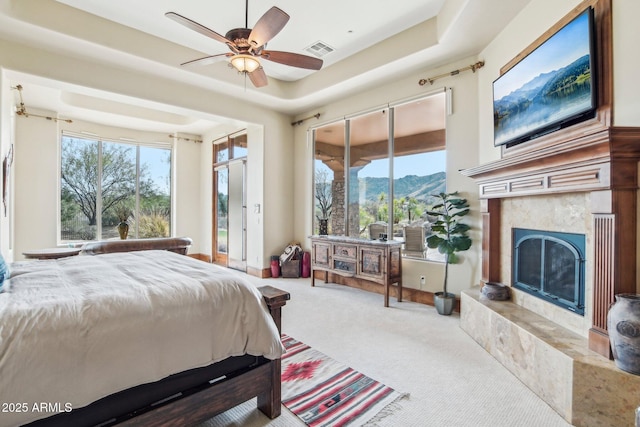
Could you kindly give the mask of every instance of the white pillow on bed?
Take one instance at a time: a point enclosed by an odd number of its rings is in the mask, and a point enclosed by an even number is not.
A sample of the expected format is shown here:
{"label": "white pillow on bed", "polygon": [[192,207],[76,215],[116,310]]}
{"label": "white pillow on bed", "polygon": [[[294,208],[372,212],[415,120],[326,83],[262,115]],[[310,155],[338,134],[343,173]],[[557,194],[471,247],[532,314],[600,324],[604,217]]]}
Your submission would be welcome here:
{"label": "white pillow on bed", "polygon": [[0,293],[8,289],[9,285],[8,278],[9,280],[10,273],[9,268],[5,261],[3,256],[0,253]]}

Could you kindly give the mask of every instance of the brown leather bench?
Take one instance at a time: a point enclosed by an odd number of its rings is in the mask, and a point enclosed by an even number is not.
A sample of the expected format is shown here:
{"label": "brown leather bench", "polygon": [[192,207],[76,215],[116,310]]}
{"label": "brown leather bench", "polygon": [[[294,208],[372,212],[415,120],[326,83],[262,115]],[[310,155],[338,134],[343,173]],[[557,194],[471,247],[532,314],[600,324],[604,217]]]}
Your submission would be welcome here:
{"label": "brown leather bench", "polygon": [[125,252],[147,250],[166,250],[186,255],[189,247],[192,243],[192,239],[187,237],[178,237],[174,238],[156,238],[136,239],[118,240],[98,241],[85,243],[82,247],[81,255],[95,255],[118,252]]}

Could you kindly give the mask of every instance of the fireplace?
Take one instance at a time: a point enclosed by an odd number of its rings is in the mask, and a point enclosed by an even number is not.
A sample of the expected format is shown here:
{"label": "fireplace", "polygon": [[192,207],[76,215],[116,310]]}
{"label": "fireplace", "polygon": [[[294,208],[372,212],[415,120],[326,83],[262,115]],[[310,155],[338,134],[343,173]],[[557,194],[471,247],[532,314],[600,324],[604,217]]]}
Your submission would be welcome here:
{"label": "fireplace", "polygon": [[[479,288],[461,292],[461,327],[493,356],[573,425],[584,427],[600,425],[630,425],[640,391],[640,377],[618,370],[611,359],[607,328],[607,311],[617,293],[637,293],[636,279],[638,252],[637,248],[640,147],[640,128],[608,128],[590,133],[571,133],[566,140],[543,141],[548,145],[538,150],[523,151],[461,172],[478,181],[482,219],[482,260],[481,283],[499,282],[512,286],[512,301],[482,300]],[[516,228],[531,230],[552,230],[563,233],[583,235],[586,245],[577,251],[573,242],[564,245],[568,251],[576,250],[575,260],[562,263],[580,271],[584,265],[583,316],[519,289],[514,283],[514,268],[531,270],[521,282],[530,282],[543,289],[535,279],[546,271],[542,254],[529,266],[514,262],[514,245],[522,236],[513,237]],[[523,241],[534,246],[559,236],[551,234],[535,243]]]}
{"label": "fireplace", "polygon": [[[460,171],[478,183],[482,221],[482,260],[481,283],[504,282],[513,286],[512,301],[484,301],[478,288],[461,292],[461,327],[501,363],[573,425],[583,427],[610,425],[633,425],[640,392],[640,377],[617,369],[612,361],[607,326],[607,312],[617,293],[638,293],[637,277],[640,255],[638,247],[640,160],[640,127],[613,126],[613,56],[611,0],[585,0],[545,35],[550,35],[587,6],[594,7],[596,29],[598,105],[596,118],[522,144],[502,148],[499,159]],[[533,296],[514,285],[513,228],[560,231],[585,235],[584,315],[579,315]],[[521,57],[533,51],[545,37],[541,37],[502,69],[502,74]],[[532,281],[544,271],[540,261],[531,268]]]}
{"label": "fireplace", "polygon": [[536,297],[584,316],[585,302],[585,235],[581,234],[514,228],[512,234],[512,258],[513,262],[512,271],[512,286]]}

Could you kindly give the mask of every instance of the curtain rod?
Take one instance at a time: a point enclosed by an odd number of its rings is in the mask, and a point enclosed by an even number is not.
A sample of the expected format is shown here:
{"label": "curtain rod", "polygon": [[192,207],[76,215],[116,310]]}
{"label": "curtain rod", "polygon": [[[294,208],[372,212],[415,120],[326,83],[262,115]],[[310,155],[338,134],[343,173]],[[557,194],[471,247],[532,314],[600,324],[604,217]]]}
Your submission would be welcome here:
{"label": "curtain rod", "polygon": [[167,135],[171,138],[178,140],[180,140],[197,143],[202,143],[203,141],[204,140],[198,139],[194,139],[183,137],[178,136],[178,135],[171,134]]}
{"label": "curtain rod", "polygon": [[320,117],[320,113],[315,113],[317,114],[301,119],[291,123],[292,126],[300,125],[304,122],[310,119],[314,118],[318,119]]}
{"label": "curtain rod", "polygon": [[68,119],[64,119],[56,118],[51,116],[47,116],[36,114],[28,113],[25,105],[23,101],[22,92],[23,87],[19,83],[16,87],[11,87],[11,89],[18,90],[20,98],[20,106],[16,108],[16,114],[20,116],[29,117],[35,117],[42,118],[53,121],[57,122],[59,121],[63,121],[68,123],[72,123],[72,120]]}
{"label": "curtain rod", "polygon": [[433,84],[435,80],[446,77],[458,75],[459,73],[464,71],[471,70],[475,73],[476,70],[484,66],[484,61],[480,61],[476,63],[460,69],[454,70],[448,73],[441,74],[436,76],[425,79],[420,79],[418,83],[420,86],[424,86],[426,83]]}

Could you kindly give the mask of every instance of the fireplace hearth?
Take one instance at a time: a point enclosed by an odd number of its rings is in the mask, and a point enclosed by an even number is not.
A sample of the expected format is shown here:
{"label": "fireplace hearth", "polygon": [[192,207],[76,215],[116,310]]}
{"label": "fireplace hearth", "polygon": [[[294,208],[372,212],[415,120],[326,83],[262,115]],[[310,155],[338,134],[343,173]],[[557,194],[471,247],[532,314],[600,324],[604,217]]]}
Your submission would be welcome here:
{"label": "fireplace hearth", "polygon": [[513,244],[512,253],[513,264],[512,269],[513,276],[512,286],[536,297],[584,316],[585,302],[585,235],[581,234],[514,228],[512,240]]}

